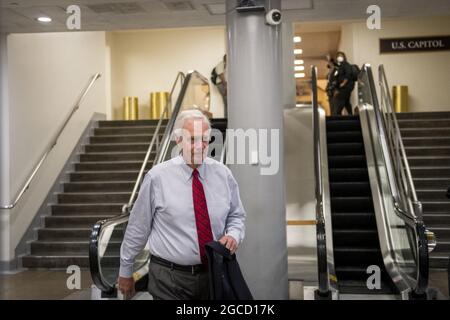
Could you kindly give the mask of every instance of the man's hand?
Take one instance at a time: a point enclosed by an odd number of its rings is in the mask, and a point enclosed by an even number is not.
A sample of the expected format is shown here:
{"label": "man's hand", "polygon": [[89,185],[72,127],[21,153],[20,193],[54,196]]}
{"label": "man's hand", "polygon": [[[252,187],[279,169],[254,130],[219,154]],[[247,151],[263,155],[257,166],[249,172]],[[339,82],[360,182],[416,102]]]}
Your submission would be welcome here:
{"label": "man's hand", "polygon": [[234,254],[238,248],[238,246],[237,242],[232,236],[226,235],[219,240],[220,243],[230,250],[231,254]]}
{"label": "man's hand", "polygon": [[135,295],[135,282],[133,278],[132,277],[130,278],[119,277],[118,280],[118,288],[121,292],[123,295],[125,299],[129,299]]}

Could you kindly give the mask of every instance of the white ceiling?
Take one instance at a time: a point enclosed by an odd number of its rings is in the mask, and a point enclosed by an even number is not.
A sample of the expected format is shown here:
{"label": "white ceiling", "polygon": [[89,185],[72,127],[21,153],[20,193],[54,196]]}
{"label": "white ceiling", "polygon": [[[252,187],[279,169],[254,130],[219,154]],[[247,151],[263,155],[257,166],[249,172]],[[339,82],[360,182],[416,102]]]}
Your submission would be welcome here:
{"label": "white ceiling", "polygon": [[[221,0],[0,0],[0,24],[1,32],[15,33],[30,32],[44,32],[67,31],[65,24],[67,17],[66,10],[67,6],[75,4],[81,6],[81,31],[139,29],[199,26],[225,25],[225,16],[221,14],[213,14],[209,12],[223,12],[225,1]],[[284,13],[282,18],[286,21],[330,21],[362,19],[367,18],[366,9],[369,5],[376,3],[381,7],[383,17],[402,17],[419,16],[450,15],[450,0],[444,0],[302,0],[282,0]],[[51,16],[53,20],[50,24],[43,24],[36,21],[37,16]],[[212,5],[209,11],[206,5]]]}

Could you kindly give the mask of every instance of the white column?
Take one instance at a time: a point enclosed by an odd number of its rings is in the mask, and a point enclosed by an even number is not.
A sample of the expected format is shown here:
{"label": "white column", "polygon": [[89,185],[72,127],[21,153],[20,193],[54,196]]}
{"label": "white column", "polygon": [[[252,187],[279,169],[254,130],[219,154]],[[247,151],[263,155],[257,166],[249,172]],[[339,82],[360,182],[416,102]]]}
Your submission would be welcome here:
{"label": "white column", "polygon": [[[262,156],[266,151],[261,148],[261,136],[257,137],[260,145],[246,151],[246,164],[232,164],[230,167],[239,185],[242,201],[247,212],[246,237],[238,252],[238,259],[247,282],[255,298],[260,299],[288,299],[288,293],[286,227],[283,164],[283,108],[281,82],[282,65],[281,60],[281,27],[266,24],[265,13],[261,11],[257,12],[237,12],[235,8],[238,1],[227,1],[228,75],[228,103],[228,128],[233,129],[256,130],[267,129],[270,137],[271,129],[278,133],[276,139],[270,141],[269,148],[272,152],[271,166],[277,170],[270,175],[262,175],[262,169],[269,166],[261,164]],[[276,8],[280,8],[280,0],[272,0],[271,5]],[[252,153],[259,160],[251,164],[248,160]]]}

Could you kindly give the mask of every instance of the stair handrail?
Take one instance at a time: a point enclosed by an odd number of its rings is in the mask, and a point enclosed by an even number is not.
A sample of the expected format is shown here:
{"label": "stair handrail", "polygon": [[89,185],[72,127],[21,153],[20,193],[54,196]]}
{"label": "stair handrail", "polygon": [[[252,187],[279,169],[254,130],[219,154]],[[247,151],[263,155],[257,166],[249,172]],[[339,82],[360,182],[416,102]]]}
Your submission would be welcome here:
{"label": "stair handrail", "polygon": [[416,281],[416,285],[412,292],[416,296],[423,296],[426,292],[428,286],[429,252],[428,240],[434,241],[434,234],[426,229],[423,221],[422,206],[421,202],[417,200],[416,194],[398,123],[390,98],[389,89],[383,67],[379,68],[379,83],[382,96],[382,107],[379,103],[372,71],[370,64],[364,64],[362,72],[367,74],[369,88],[374,110],[376,124],[378,129],[380,142],[388,176],[388,181],[392,195],[395,212],[400,218],[414,230],[417,241],[415,250],[417,266]]}
{"label": "stair handrail", "polygon": [[79,109],[81,104],[88,93],[94,84],[96,80],[101,77],[101,73],[97,73],[91,77],[87,86],[84,88],[79,97],[76,101],[70,112],[48,145],[26,181],[20,191],[17,195],[12,203],[5,205],[0,206],[0,209],[10,210],[14,208],[18,203],[21,199],[24,194],[29,188],[33,180],[47,158],[50,153],[58,142],[59,138],[74,114]]}
{"label": "stair handrail", "polygon": [[312,78],[311,83],[312,91],[313,123],[313,130],[314,162],[315,184],[316,214],[316,232],[317,248],[318,270],[318,291],[317,293],[319,297],[329,297],[330,293],[328,277],[328,266],[327,255],[326,236],[324,212],[323,195],[322,165],[320,132],[318,99],[317,94],[317,70],[316,66],[311,66],[311,70]]}
{"label": "stair handrail", "polygon": [[122,213],[130,212],[132,206],[138,190],[143,180],[144,172],[153,149],[156,145],[157,141],[159,141],[159,134],[163,121],[168,114],[174,92],[177,85],[180,81],[181,88],[187,76],[184,73],[180,71],[177,75],[174,81],[163,111],[161,115],[156,128],[149,146],[145,157],[142,164],[137,178],[135,182],[133,190],[128,203],[124,204],[122,208]]}

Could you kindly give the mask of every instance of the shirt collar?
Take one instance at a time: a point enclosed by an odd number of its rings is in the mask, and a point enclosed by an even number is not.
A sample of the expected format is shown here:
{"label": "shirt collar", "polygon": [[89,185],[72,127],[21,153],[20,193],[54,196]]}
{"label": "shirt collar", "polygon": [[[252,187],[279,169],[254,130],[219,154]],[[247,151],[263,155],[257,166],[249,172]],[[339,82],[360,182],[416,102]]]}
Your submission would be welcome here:
{"label": "shirt collar", "polygon": [[[192,176],[193,170],[186,162],[182,155],[178,155],[176,159],[176,163],[179,164],[184,176],[185,180],[188,181],[190,180]],[[205,158],[203,162],[200,166],[197,167],[197,171],[199,172],[199,176],[201,180],[205,179],[206,164],[205,163]]]}

